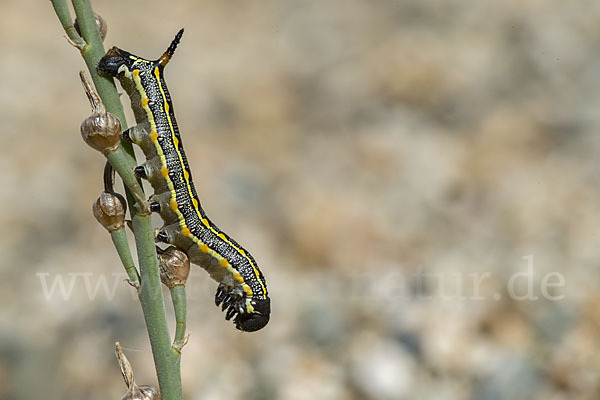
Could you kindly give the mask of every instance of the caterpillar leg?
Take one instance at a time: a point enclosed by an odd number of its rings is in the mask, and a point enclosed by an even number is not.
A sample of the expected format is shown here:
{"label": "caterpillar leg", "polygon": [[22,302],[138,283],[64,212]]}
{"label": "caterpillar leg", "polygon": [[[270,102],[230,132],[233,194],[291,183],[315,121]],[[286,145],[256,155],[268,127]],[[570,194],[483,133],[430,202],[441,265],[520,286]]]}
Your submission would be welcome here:
{"label": "caterpillar leg", "polygon": [[160,230],[156,230],[155,233],[155,241],[157,242],[166,243],[170,243],[168,234],[165,232]]}
{"label": "caterpillar leg", "polygon": [[141,145],[144,140],[147,139],[150,131],[150,125],[148,122],[144,122],[129,128],[122,133],[122,137],[126,140],[137,145]]}
{"label": "caterpillar leg", "polygon": [[122,139],[130,143],[134,143],[133,142],[130,135],[131,127],[123,132],[122,133]]}
{"label": "caterpillar leg", "polygon": [[169,225],[165,225],[155,231],[155,241],[170,244],[175,246],[185,252],[185,248],[189,246],[189,240],[181,233],[181,229],[178,223],[174,223]]}
{"label": "caterpillar leg", "polygon": [[[270,308],[270,301],[268,298],[260,300],[254,300],[246,299],[246,296],[240,288],[223,282],[220,283],[215,296],[215,303],[217,306],[222,305],[222,311],[227,310],[225,317],[227,321],[235,317],[234,322],[237,329],[247,332],[259,330],[267,324],[269,320]],[[253,309],[248,311],[246,302],[251,304]]]}
{"label": "caterpillar leg", "polygon": [[246,310],[245,307],[245,296],[241,289],[224,283],[220,283],[215,296],[215,303],[218,307],[220,304],[223,312],[227,309],[225,319],[229,320],[237,314],[244,314]]}
{"label": "caterpillar leg", "polygon": [[175,211],[177,208],[177,202],[172,200],[172,196],[171,192],[163,192],[165,193],[154,194],[149,197],[150,211],[159,213],[166,225],[178,224],[179,220],[178,216]]}
{"label": "caterpillar leg", "polygon": [[167,182],[164,177],[163,173],[168,173],[168,171],[164,171],[162,165],[160,157],[157,154],[156,156],[147,158],[147,160],[142,164],[134,168],[134,172],[137,177],[148,180],[154,189],[155,193],[170,193]]}
{"label": "caterpillar leg", "polygon": [[149,179],[148,178],[145,167],[142,165],[135,167],[134,170],[135,175],[139,178],[145,179]]}

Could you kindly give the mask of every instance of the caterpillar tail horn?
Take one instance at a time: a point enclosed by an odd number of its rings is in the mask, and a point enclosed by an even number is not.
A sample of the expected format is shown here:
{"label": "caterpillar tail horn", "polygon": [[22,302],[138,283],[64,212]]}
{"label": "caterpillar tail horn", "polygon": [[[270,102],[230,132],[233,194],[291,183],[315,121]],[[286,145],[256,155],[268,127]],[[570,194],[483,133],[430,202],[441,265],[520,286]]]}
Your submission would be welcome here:
{"label": "caterpillar tail horn", "polygon": [[182,27],[178,32],[166,51],[162,55],[159,60],[159,64],[164,68],[168,63],[172,57],[180,41],[184,31]]}

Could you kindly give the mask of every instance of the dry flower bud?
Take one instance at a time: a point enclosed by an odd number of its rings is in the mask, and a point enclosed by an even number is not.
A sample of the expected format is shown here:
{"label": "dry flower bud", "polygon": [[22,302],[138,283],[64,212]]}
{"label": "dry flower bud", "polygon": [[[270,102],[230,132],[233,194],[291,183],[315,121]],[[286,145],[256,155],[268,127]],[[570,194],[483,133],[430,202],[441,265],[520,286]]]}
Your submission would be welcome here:
{"label": "dry flower bud", "polygon": [[120,195],[116,193],[111,193],[104,191],[99,197],[93,205],[93,213],[95,217],[102,226],[110,232],[112,232],[122,228],[124,224],[126,204],[125,199]]}
{"label": "dry flower bud", "polygon": [[119,119],[113,114],[104,111],[104,112],[95,113],[84,120],[81,126],[81,134],[85,142],[94,149],[106,154],[116,150],[120,146],[121,125]]}
{"label": "dry flower bud", "polygon": [[161,397],[158,389],[152,386],[144,385],[139,386],[134,383],[129,388],[125,395],[122,398],[122,400],[160,400]]}
{"label": "dry flower bud", "polygon": [[163,251],[158,248],[158,257],[161,280],[163,284],[170,288],[177,286],[184,286],[188,277],[190,269],[190,264],[188,256],[182,251],[173,246],[171,246]]}
{"label": "dry flower bud", "polygon": [[[98,28],[102,40],[103,42],[105,38],[107,33],[107,24],[105,20],[99,15],[95,13],[94,12],[96,24]],[[81,35],[80,29],[79,26],[77,19],[76,18],[74,25],[74,27],[79,34]]]}
{"label": "dry flower bud", "polygon": [[81,134],[85,142],[90,146],[106,155],[111,152],[116,150],[120,146],[121,124],[117,116],[106,111],[105,107],[97,93],[93,89],[92,85],[84,71],[80,71],[80,78],[89,101],[92,108],[92,115],[84,120],[80,128]]}
{"label": "dry flower bud", "polygon": [[135,382],[133,371],[131,364],[124,353],[119,342],[115,342],[115,353],[118,360],[122,375],[127,386],[128,390],[122,398],[122,400],[160,400],[161,397],[158,389],[152,386],[144,385],[138,386]]}

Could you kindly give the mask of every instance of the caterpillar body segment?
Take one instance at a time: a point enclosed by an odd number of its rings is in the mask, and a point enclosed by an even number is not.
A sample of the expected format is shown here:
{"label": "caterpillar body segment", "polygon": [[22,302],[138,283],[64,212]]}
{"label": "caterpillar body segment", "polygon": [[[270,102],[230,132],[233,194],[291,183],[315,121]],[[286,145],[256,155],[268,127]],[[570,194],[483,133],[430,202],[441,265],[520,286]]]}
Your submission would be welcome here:
{"label": "caterpillar body segment", "polygon": [[182,35],[182,29],[159,60],[147,60],[115,47],[109,50],[99,63],[98,70],[101,74],[116,77],[130,98],[137,125],[126,132],[125,137],[140,147],[147,159],[137,173],[147,178],[154,190],[151,200],[165,223],[156,233],[156,239],[170,244],[186,252],[191,262],[204,268],[219,284],[214,301],[226,311],[226,320],[233,319],[237,328],[243,331],[256,331],[268,324],[270,313],[270,302],[264,277],[250,253],[211,222],[202,208],[193,183],[191,173],[174,113],[173,103],[164,79],[164,68],[172,57]]}

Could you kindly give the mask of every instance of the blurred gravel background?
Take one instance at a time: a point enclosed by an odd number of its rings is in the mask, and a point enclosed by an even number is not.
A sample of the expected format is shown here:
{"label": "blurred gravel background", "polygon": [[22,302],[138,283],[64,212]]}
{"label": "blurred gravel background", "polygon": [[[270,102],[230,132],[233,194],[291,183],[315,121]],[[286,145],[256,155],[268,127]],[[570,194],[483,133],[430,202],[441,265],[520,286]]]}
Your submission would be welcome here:
{"label": "blurred gravel background", "polygon": [[[212,220],[251,250],[267,277],[273,305],[271,324],[257,334],[239,334],[211,302],[217,285],[195,266],[189,287],[188,324],[192,336],[181,360],[186,399],[592,399],[600,398],[600,273],[600,178],[598,162],[600,149],[600,3],[596,1],[294,0],[95,1],[94,7],[110,24],[106,47],[114,45],[149,58],[158,57],[181,26],[187,29],[167,76],[200,197]],[[118,399],[125,391],[113,353],[113,342],[120,341],[132,361],[138,383],[154,384],[154,371],[141,312],[106,233],[92,218],[91,205],[101,190],[102,157],[82,144],[78,127],[90,111],[77,75],[84,62],[66,40],[49,2],[30,3],[0,0],[0,106],[2,149],[0,299],[0,399]],[[67,295],[51,288],[61,278]]]}

